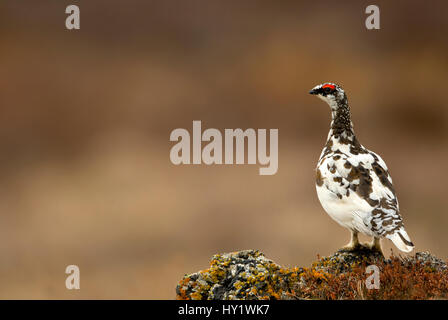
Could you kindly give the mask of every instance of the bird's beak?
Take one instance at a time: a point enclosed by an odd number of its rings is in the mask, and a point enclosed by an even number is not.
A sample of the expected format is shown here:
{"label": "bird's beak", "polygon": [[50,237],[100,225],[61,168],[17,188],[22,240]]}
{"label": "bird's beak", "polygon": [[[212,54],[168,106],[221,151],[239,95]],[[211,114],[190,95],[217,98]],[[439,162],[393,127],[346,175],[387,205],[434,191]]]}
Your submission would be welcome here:
{"label": "bird's beak", "polygon": [[309,94],[316,95],[320,92],[317,91],[319,90],[315,88],[315,89],[310,90],[309,93]]}

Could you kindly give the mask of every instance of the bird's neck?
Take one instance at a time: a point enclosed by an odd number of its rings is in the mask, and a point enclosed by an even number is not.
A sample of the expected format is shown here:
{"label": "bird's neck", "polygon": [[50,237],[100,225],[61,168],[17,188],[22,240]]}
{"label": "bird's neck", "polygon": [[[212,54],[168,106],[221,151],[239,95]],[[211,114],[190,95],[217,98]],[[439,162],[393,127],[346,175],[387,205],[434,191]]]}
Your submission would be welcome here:
{"label": "bird's neck", "polygon": [[359,142],[354,134],[353,125],[351,121],[350,112],[346,97],[337,103],[337,105],[330,104],[332,112],[332,120],[327,142],[321,155],[321,158],[333,152],[347,152],[355,155],[364,154],[368,152]]}
{"label": "bird's neck", "polygon": [[340,141],[345,144],[354,142],[356,139],[351,118],[350,110],[346,99],[339,102],[334,106],[330,105],[332,112],[332,117],[331,126],[328,138],[333,140]]}

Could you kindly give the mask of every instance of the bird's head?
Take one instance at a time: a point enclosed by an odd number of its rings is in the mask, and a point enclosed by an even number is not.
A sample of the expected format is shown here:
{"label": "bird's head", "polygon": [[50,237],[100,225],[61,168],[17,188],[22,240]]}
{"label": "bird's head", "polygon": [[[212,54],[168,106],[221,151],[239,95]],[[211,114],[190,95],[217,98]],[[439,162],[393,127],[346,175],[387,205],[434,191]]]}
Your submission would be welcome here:
{"label": "bird's head", "polygon": [[312,89],[309,93],[313,95],[317,95],[321,99],[327,102],[333,110],[337,109],[341,105],[347,105],[347,99],[344,91],[341,87],[336,84],[327,82],[316,86]]}

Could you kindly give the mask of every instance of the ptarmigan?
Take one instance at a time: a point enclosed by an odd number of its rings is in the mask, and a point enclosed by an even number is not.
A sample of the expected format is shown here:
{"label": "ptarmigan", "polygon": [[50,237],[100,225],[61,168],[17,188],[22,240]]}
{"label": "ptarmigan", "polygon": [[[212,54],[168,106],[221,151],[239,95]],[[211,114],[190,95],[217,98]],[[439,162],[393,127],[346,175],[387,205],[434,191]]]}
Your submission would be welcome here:
{"label": "ptarmigan", "polygon": [[375,238],[369,246],[372,249],[381,251],[380,238],[389,238],[400,251],[409,252],[413,250],[414,246],[405,230],[399,211],[399,206],[390,175],[387,166],[380,156],[362,146],[355,136],[346,94],[341,87],[333,83],[324,83],[313,88],[309,93],[317,96],[328,103],[331,109],[332,119],[327,142],[321,154],[316,170],[316,190],[321,204],[330,217],[341,225],[351,231],[351,242],[343,249],[350,250],[355,250],[363,246],[358,241],[358,232]]}

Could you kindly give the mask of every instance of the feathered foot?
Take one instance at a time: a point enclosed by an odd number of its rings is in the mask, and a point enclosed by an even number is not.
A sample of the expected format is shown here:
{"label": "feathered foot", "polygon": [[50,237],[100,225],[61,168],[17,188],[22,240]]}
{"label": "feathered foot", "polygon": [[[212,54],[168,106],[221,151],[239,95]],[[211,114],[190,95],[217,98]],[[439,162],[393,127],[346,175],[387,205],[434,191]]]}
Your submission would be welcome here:
{"label": "feathered foot", "polygon": [[368,248],[373,251],[374,251],[381,253],[384,257],[384,255],[382,251],[380,240],[380,238],[374,237],[372,243],[368,244]]}
{"label": "feathered foot", "polygon": [[349,252],[363,250],[367,249],[367,247],[359,242],[358,236],[358,232],[356,231],[351,231],[351,239],[349,243],[340,249],[340,251]]}

